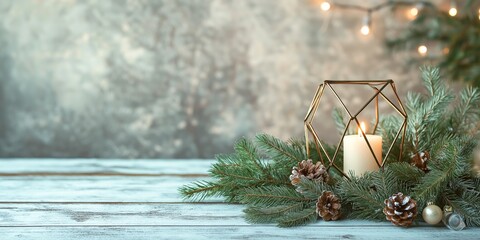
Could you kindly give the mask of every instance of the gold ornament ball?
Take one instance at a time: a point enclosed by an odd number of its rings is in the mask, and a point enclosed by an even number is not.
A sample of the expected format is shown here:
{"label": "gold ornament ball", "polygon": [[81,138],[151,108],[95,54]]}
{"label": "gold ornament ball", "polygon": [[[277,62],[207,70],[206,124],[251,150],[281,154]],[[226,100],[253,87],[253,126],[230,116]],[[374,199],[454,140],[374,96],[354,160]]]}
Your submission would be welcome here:
{"label": "gold ornament ball", "polygon": [[436,205],[431,204],[424,208],[423,212],[422,213],[423,218],[428,224],[433,225],[437,224],[442,220],[443,214],[441,208]]}

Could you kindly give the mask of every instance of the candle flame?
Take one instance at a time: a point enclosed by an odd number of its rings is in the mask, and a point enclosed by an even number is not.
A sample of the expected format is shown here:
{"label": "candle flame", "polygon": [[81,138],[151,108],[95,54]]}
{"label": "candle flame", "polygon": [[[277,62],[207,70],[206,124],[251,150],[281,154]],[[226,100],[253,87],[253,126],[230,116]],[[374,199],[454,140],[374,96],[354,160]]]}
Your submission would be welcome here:
{"label": "candle flame", "polygon": [[366,126],[364,122],[361,122],[360,124],[360,128],[358,128],[358,134],[360,137],[364,135],[363,134],[361,134],[366,132]]}

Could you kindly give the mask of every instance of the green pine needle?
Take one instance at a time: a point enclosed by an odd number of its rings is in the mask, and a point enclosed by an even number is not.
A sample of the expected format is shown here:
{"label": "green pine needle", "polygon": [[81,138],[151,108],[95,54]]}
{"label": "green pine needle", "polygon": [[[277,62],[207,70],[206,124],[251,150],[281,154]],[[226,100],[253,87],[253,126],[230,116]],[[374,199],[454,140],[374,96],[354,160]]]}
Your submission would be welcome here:
{"label": "green pine needle", "polygon": [[252,223],[272,223],[276,222],[286,214],[293,212],[297,212],[302,210],[304,206],[304,202],[297,202],[290,205],[281,205],[267,208],[249,207],[243,211],[246,213],[245,218],[247,222]]}
{"label": "green pine needle", "polygon": [[269,135],[261,134],[256,137],[259,147],[263,149],[270,158],[275,161],[277,166],[281,167],[288,166],[292,166],[301,161],[306,159],[306,156],[303,150],[298,149],[279,139]]}
{"label": "green pine needle", "polygon": [[364,178],[356,178],[351,175],[351,181],[344,181],[340,184],[339,188],[341,197],[351,205],[353,210],[349,215],[354,218],[367,219],[379,219],[382,213],[381,212],[384,206],[383,204],[383,200],[379,199],[374,196],[374,187],[370,179]]}
{"label": "green pine needle", "polygon": [[184,200],[199,201],[201,201],[209,197],[218,197],[222,196],[222,192],[218,183],[207,181],[197,181],[197,182],[182,186],[179,190],[180,194],[183,196]]}
{"label": "green pine needle", "polygon": [[312,181],[302,176],[301,181],[296,186],[296,191],[300,192],[303,196],[312,200],[316,200],[321,196],[324,191],[330,191],[334,192],[335,191],[335,187],[323,182],[318,182]]}
{"label": "green pine needle", "polygon": [[426,175],[423,171],[418,168],[407,163],[401,162],[397,163],[392,163],[388,165],[387,166],[387,170],[392,172],[395,177],[396,181],[400,181],[410,185],[414,185],[419,183],[418,182]]}
{"label": "green pine needle", "polygon": [[443,82],[441,81],[440,74],[440,70],[437,68],[429,66],[425,66],[420,68],[420,69],[422,73],[422,79],[426,88],[428,91],[430,96],[432,97],[437,96],[439,90],[443,88]]}
{"label": "green pine needle", "polygon": [[273,207],[281,205],[289,205],[294,203],[303,202],[309,202],[312,200],[305,197],[296,191],[292,187],[280,186],[265,186],[261,187],[244,189],[238,197],[239,202],[253,206],[260,207]]}
{"label": "green pine needle", "polygon": [[287,214],[279,220],[278,225],[280,227],[290,227],[304,225],[313,222],[317,220],[317,215],[315,207],[314,206],[309,208],[303,209],[304,210],[298,212],[294,212]]}

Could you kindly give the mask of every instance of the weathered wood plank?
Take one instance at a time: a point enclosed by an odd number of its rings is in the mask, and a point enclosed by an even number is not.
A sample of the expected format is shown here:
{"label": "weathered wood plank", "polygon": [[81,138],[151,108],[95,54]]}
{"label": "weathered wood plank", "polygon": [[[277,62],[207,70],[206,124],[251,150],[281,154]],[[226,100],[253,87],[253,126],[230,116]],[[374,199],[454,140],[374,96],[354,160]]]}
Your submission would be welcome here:
{"label": "weathered wood plank", "polygon": [[337,227],[317,225],[311,225],[297,228],[285,229],[262,225],[248,226],[167,226],[110,226],[106,227],[88,226],[80,226],[76,227],[66,226],[61,226],[53,227],[49,226],[35,227],[0,227],[3,240],[18,239],[67,239],[71,240],[84,239],[94,240],[99,239],[109,240],[126,239],[146,240],[157,239],[204,239],[208,240],[215,239],[369,239],[384,239],[388,238],[403,239],[460,239],[464,240],[473,239],[478,239],[480,232],[478,229],[468,229],[461,232],[452,231],[446,228],[427,227],[406,229],[395,227],[391,227],[379,228],[375,226],[341,226]]}
{"label": "weathered wood plank", "polygon": [[137,159],[133,160],[105,159],[0,159],[0,176],[32,175],[36,176],[51,175],[124,175],[144,176],[153,175],[172,175],[177,174],[181,175],[198,174],[206,174],[210,166],[215,160],[202,159],[180,160]]}
{"label": "weathered wood plank", "polygon": [[31,226],[54,225],[93,225],[97,226],[108,225],[108,226],[115,225],[247,225],[243,218],[243,206],[239,205],[225,204],[174,204],[170,203],[138,204],[58,204],[46,203],[24,204],[13,203],[11,204],[0,204],[0,226]]}
{"label": "weathered wood plank", "polygon": [[[210,204],[174,203],[157,203],[147,204],[143,203],[123,204],[107,204],[103,203],[95,204],[63,203],[65,204],[53,203],[9,203],[11,204],[4,203],[0,205],[0,226],[43,226],[66,225],[70,226],[77,225],[103,226],[120,225],[124,226],[131,225],[153,225],[158,226],[163,225],[174,226],[204,225],[208,226],[215,225],[249,225],[243,218],[243,212],[244,206],[222,203]],[[365,226],[388,227],[393,226],[388,222],[357,221],[349,220],[341,220],[343,221],[331,222],[320,221],[316,223],[325,226]]]}
{"label": "weathered wood plank", "polygon": [[290,229],[280,229],[272,225],[249,225],[243,220],[242,206],[221,203],[215,198],[212,203],[200,204],[183,203],[177,191],[178,187],[196,180],[204,180],[212,160],[147,160],[43,159],[38,160],[26,159],[0,159],[0,239],[165,239],[217,239],[244,238],[263,239],[296,238],[334,239],[343,238],[368,239],[383,239],[390,235],[400,239],[451,239],[455,238],[470,239],[477,239],[480,233],[479,229],[470,229],[460,232],[454,232],[442,227],[423,226],[406,229],[391,226],[387,221],[379,223],[364,221],[319,222],[305,227]]}
{"label": "weathered wood plank", "polygon": [[[204,180],[209,178],[189,178],[172,176],[152,177],[101,176],[103,177],[93,176],[47,176],[43,177],[37,176],[28,176],[24,177],[0,177],[0,202],[181,202],[182,199],[178,192],[178,188],[183,185],[198,180]],[[219,198],[208,201],[219,201]]]}

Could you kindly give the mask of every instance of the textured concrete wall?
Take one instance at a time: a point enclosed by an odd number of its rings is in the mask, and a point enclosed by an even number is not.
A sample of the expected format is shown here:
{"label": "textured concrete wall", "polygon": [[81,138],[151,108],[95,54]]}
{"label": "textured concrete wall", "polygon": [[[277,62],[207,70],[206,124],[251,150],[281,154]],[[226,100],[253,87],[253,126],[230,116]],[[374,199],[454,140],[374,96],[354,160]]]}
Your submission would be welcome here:
{"label": "textured concrete wall", "polygon": [[[385,10],[375,15],[373,21],[373,34],[365,37],[358,32],[363,14],[352,11],[336,11],[324,13],[308,1],[296,0],[155,0],[132,1],[126,0],[85,1],[65,0],[19,0],[0,2],[0,157],[97,157],[120,158],[212,157],[214,153],[231,151],[231,144],[239,137],[264,132],[284,138],[303,137],[303,119],[315,89],[324,79],[395,79],[402,96],[408,90],[419,85],[417,66],[408,65],[409,54],[389,53],[384,46],[385,37],[395,35],[408,22],[402,14]],[[351,90],[348,101],[356,104],[362,96]],[[328,136],[333,132],[328,125],[318,127],[319,132]],[[377,0],[361,1],[348,1],[368,6],[381,2]],[[322,120],[331,118],[328,112],[320,116]],[[326,105],[321,108],[327,111],[332,108]]]}

